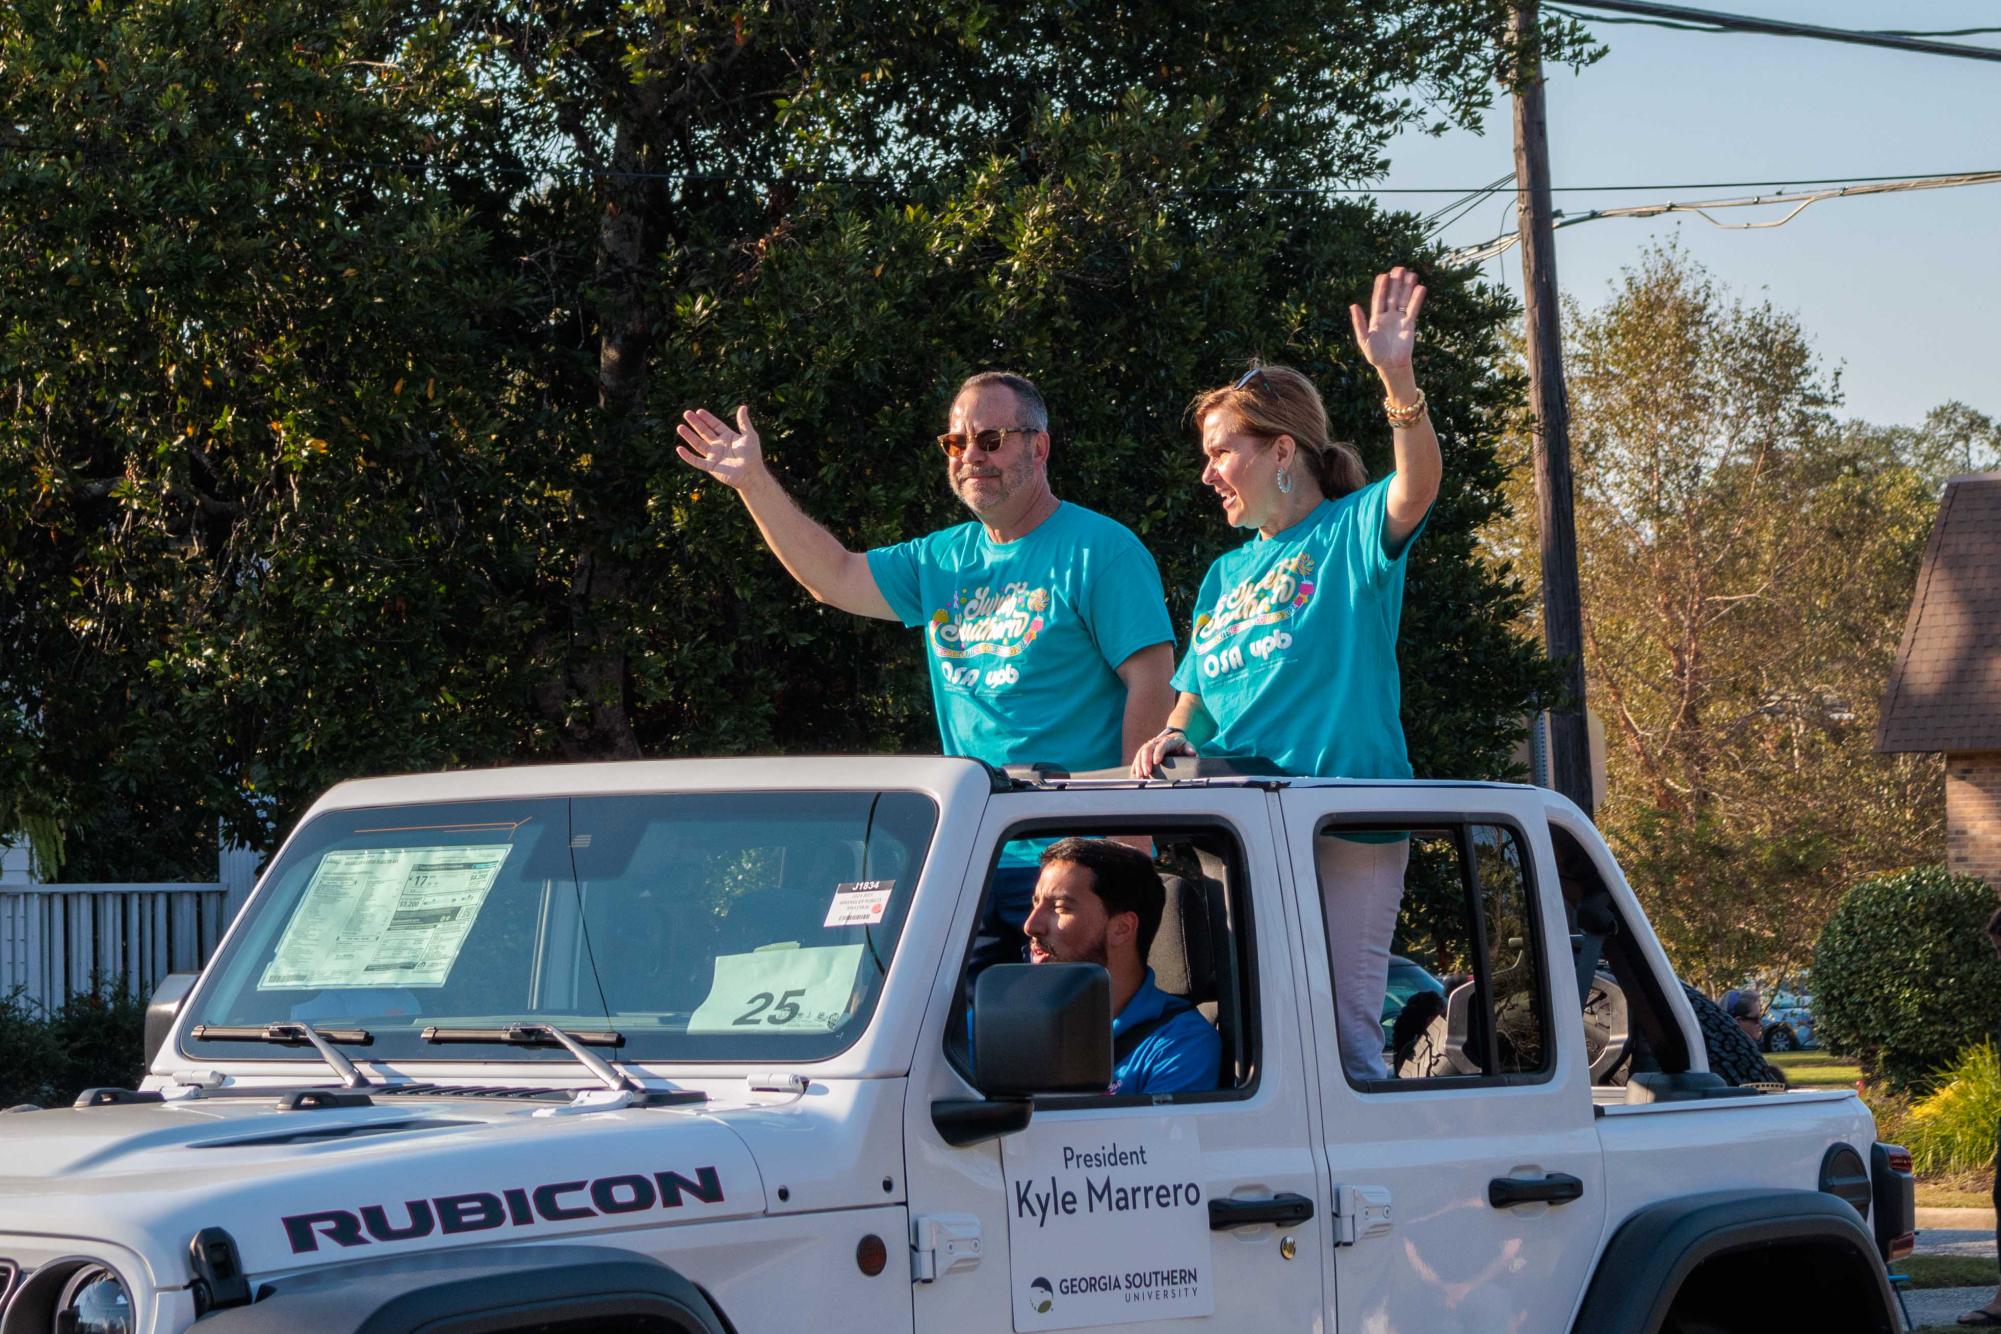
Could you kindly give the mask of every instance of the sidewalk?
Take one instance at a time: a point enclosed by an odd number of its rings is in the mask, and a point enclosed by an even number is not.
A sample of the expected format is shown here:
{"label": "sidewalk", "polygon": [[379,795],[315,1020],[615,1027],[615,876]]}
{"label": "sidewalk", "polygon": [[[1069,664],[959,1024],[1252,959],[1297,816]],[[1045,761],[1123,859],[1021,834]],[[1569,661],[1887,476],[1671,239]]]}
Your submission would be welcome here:
{"label": "sidewalk", "polygon": [[[1995,1254],[1994,1210],[1970,1209],[1919,1208],[1916,1212],[1917,1254],[1944,1255],[1991,1256]],[[1990,1287],[1909,1290],[1904,1295],[1914,1329],[1953,1327],[1959,1314],[1985,1304],[1995,1293]]]}
{"label": "sidewalk", "polygon": [[1906,1292],[1905,1299],[1912,1321],[1912,1330],[1954,1326],[1958,1316],[1964,1312],[1983,1305],[1993,1296],[1993,1288],[1981,1287],[1919,1290]]}

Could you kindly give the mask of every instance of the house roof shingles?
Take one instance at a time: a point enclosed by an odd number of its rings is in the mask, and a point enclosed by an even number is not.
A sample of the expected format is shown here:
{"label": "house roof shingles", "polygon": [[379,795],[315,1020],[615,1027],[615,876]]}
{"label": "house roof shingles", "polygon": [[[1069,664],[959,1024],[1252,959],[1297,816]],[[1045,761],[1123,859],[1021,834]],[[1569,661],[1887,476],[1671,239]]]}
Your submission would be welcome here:
{"label": "house roof shingles", "polygon": [[1898,656],[1884,698],[1876,742],[1877,750],[1896,752],[2001,751],[2001,471],[1956,478],[1947,485],[1923,560]]}

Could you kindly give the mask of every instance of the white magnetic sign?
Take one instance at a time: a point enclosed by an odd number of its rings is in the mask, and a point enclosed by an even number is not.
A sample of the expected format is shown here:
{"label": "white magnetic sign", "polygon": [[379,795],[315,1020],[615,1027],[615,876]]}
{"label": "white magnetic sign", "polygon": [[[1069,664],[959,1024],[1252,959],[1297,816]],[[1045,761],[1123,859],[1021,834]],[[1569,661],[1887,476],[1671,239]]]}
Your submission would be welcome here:
{"label": "white magnetic sign", "polygon": [[1085,1121],[1037,1118],[1023,1131],[1002,1139],[1014,1330],[1025,1332],[1213,1315],[1212,1252],[1199,1139],[1192,1121],[1144,1111],[1128,1117]]}
{"label": "white magnetic sign", "polygon": [[689,1033],[828,1032],[846,1020],[864,947],[857,943],[849,945],[771,949],[715,957],[714,980],[709,994],[690,1016]]}
{"label": "white magnetic sign", "polygon": [[334,850],[323,855],[257,985],[258,990],[376,986],[430,987],[443,985],[511,848],[505,845]]}

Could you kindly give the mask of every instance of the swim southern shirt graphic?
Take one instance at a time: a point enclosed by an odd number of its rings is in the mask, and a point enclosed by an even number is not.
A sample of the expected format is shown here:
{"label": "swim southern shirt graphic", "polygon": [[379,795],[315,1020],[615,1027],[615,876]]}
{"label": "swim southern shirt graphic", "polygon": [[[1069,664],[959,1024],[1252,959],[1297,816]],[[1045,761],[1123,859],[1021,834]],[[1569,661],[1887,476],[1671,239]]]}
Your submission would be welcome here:
{"label": "swim southern shirt graphic", "polygon": [[1407,557],[1415,532],[1393,556],[1383,545],[1389,476],[1349,495],[1320,504],[1300,522],[1268,539],[1258,537],[1214,561],[1201,586],[1189,648],[1173,676],[1176,689],[1199,695],[1219,730],[1202,748],[1205,754],[1267,757],[1289,774],[1401,779],[1412,776],[1400,720],[1400,689],[1395,655]]}
{"label": "swim southern shirt graphic", "polygon": [[995,543],[975,521],[866,553],[872,574],[886,601],[905,625],[922,631],[943,752],[996,764],[1050,762],[1074,772],[1120,765],[1125,690],[1115,671],[1134,651],[1174,639],[1157,567],[1140,541],[1125,526],[1080,506],[1062,502],[1040,525],[1014,542]]}
{"label": "swim southern shirt graphic", "polygon": [[1307,606],[1316,590],[1312,575],[1318,563],[1311,551],[1300,550],[1282,558],[1254,579],[1236,585],[1210,610],[1198,612],[1193,627],[1190,651],[1205,658],[1244,635],[1291,620]]}
{"label": "swim southern shirt graphic", "polygon": [[1016,581],[995,589],[985,585],[956,592],[949,606],[934,611],[926,628],[931,653],[938,659],[959,662],[987,657],[997,661],[1019,657],[1041,634],[1047,626],[1045,615],[1050,606],[1050,589]]}

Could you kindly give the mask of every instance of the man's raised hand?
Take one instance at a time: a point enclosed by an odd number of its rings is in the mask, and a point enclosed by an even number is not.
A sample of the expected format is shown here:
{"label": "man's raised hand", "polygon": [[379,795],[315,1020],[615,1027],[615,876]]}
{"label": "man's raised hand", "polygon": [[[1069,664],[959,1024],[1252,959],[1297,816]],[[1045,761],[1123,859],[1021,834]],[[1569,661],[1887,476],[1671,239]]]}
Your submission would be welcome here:
{"label": "man's raised hand", "polygon": [[734,429],[704,408],[687,411],[676,432],[684,443],[676,446],[676,451],[685,462],[732,488],[740,490],[765,473],[759,436],[752,424],[747,405],[740,405],[736,412],[737,424]]}

